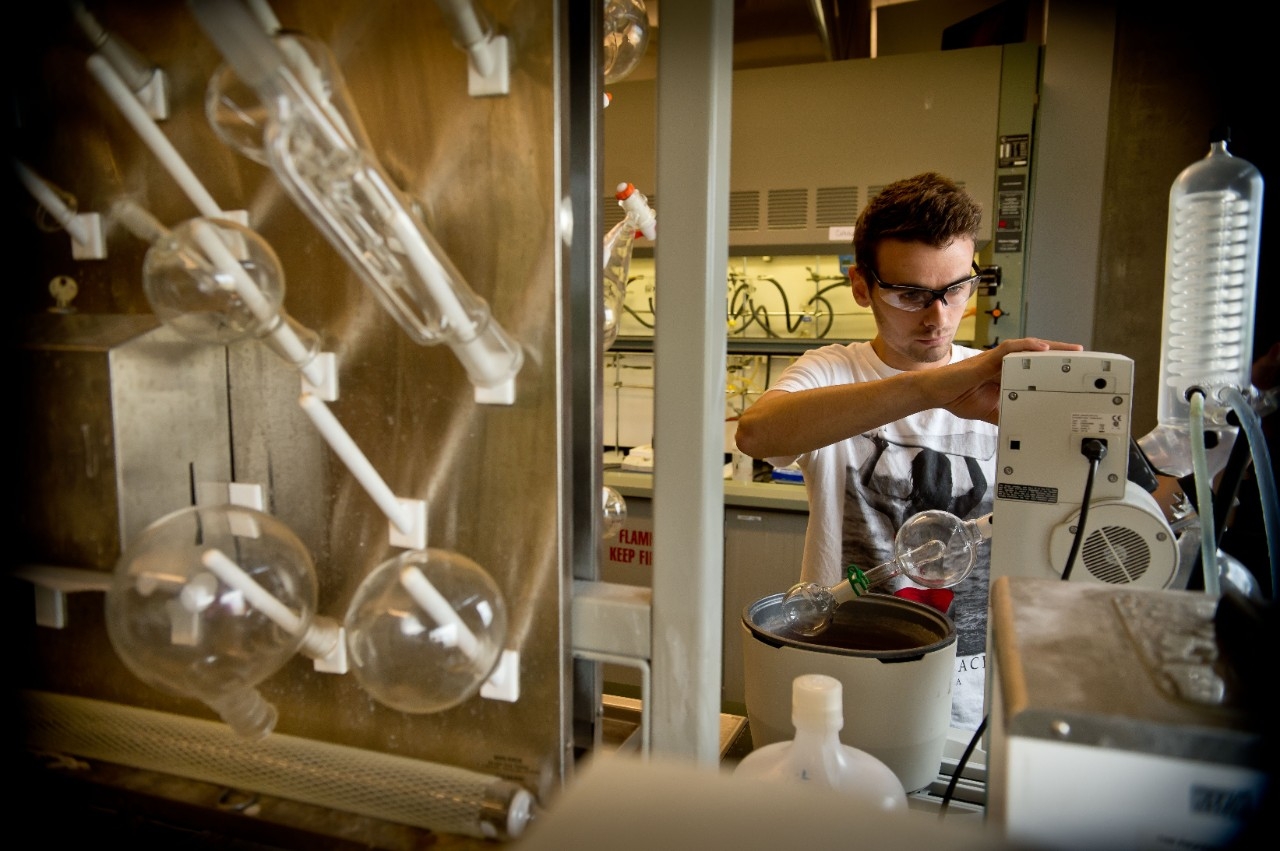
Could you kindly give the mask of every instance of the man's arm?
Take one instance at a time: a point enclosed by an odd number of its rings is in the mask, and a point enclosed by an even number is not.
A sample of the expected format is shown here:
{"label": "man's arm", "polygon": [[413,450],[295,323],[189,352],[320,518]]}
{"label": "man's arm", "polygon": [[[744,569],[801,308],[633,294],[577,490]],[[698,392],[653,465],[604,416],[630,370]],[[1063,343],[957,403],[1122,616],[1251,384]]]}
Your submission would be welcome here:
{"label": "man's arm", "polygon": [[973,357],[938,368],[904,372],[886,379],[791,392],[769,389],[739,417],[735,441],[741,451],[754,458],[798,455],[861,434],[920,411],[941,407],[958,416],[995,422],[998,414],[1002,360],[1008,354],[1021,351],[1081,350],[1081,345],[1027,338],[1005,341],[998,346]]}

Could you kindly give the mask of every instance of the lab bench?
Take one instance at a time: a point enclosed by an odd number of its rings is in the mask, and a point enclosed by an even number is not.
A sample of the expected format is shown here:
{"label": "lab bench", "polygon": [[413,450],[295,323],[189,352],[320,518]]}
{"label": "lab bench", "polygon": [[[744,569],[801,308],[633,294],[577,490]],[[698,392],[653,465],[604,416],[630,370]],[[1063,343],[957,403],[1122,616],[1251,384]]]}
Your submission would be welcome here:
{"label": "lab bench", "polygon": [[[724,480],[724,501],[726,506],[761,508],[808,513],[807,497],[803,484],[755,481],[750,483],[728,479]],[[616,470],[604,470],[603,483],[615,489],[624,497],[637,497],[651,499],[653,491],[653,473]]]}

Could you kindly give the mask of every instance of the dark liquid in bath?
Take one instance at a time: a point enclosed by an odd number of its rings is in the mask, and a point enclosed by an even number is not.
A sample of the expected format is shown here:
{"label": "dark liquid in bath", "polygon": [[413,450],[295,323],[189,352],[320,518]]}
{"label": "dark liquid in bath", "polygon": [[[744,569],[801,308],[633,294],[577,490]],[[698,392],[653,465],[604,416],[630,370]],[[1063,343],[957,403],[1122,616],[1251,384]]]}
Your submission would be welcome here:
{"label": "dark liquid in bath", "polygon": [[785,627],[775,632],[780,636],[811,645],[863,651],[901,651],[931,646],[947,636],[939,626],[922,619],[918,623],[907,617],[887,617],[877,613],[861,611],[860,607],[847,605],[840,609],[827,629],[817,636],[804,636]]}

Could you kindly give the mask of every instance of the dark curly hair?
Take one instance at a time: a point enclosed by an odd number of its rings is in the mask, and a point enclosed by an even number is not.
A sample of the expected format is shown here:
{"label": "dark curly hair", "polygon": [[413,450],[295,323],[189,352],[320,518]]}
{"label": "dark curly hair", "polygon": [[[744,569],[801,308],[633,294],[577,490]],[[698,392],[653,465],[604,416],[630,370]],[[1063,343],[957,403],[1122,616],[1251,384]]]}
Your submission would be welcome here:
{"label": "dark curly hair", "polygon": [[922,243],[938,248],[946,247],[959,238],[967,237],[976,242],[982,216],[981,206],[973,197],[951,180],[935,172],[927,172],[889,184],[870,200],[857,219],[853,244],[856,262],[875,269],[876,251],[881,241],[890,238],[905,241]]}

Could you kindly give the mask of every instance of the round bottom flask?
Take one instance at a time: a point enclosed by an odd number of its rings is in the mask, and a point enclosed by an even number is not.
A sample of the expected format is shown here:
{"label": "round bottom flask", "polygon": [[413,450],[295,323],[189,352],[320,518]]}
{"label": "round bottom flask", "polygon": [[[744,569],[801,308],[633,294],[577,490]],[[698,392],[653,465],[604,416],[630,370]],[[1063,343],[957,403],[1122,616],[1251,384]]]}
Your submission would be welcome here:
{"label": "round bottom flask", "polygon": [[378,566],[359,586],[345,617],[346,639],[351,669],[364,689],[384,705],[409,713],[432,713],[454,707],[474,695],[497,666],[506,640],[507,614],[501,593],[487,572],[467,557],[440,549],[408,551]]}

